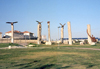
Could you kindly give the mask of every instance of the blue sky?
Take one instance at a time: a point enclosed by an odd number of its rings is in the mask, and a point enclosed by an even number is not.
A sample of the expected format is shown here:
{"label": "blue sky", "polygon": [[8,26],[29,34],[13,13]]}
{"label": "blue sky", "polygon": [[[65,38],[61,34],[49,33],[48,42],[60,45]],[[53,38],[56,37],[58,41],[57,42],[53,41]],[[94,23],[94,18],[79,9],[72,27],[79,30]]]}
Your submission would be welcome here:
{"label": "blue sky", "polygon": [[[17,30],[24,32],[22,31],[28,31],[32,32],[37,36],[37,24],[36,20],[41,21],[43,21],[42,26],[42,35],[44,35],[48,36],[47,23],[47,21],[50,21],[50,25],[51,39],[58,39],[58,29],[57,27],[61,25],[58,23],[62,23],[62,24],[66,23],[66,24],[64,28],[64,37],[67,38],[68,36],[68,31],[67,22],[70,21],[71,23],[72,37],[87,37],[86,28],[87,30],[87,24],[90,24],[91,26],[91,33],[96,37],[100,37],[100,0],[0,0],[0,32],[4,33],[11,30],[11,26],[8,24],[6,24],[6,22],[11,21],[11,22],[16,21],[18,21],[18,23],[14,25],[14,29]],[[59,35],[60,37],[60,33],[61,29],[59,29]]]}

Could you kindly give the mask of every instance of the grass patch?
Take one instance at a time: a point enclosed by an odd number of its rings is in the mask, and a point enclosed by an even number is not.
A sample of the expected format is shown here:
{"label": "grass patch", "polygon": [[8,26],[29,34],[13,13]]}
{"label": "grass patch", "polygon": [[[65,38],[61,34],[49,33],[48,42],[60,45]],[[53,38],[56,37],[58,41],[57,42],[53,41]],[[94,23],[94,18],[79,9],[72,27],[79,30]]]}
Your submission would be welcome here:
{"label": "grass patch", "polygon": [[[53,46],[53,45],[50,47],[51,46],[46,46],[46,45],[44,46],[43,45],[35,48],[19,49],[1,49],[0,52],[0,69],[7,69],[5,68],[12,69],[99,69],[100,67],[100,51],[98,50],[94,50],[78,49],[73,49],[76,48],[95,48],[99,49],[100,48],[100,44],[96,44],[96,46],[70,46],[64,45],[66,46],[60,46],[59,50],[57,47],[58,46]],[[49,47],[51,48],[47,48],[46,48],[47,47]],[[41,47],[43,47],[45,48],[43,48]]]}
{"label": "grass patch", "polygon": [[4,47],[13,46],[19,46],[19,44],[13,43],[0,43],[0,48]]}

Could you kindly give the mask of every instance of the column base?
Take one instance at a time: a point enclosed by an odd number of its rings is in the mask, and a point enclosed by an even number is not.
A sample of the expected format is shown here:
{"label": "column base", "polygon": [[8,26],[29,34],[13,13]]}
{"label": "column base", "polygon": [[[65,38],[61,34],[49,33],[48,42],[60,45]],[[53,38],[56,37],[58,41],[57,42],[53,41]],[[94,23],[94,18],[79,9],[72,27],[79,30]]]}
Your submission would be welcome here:
{"label": "column base", "polygon": [[63,43],[63,38],[61,38],[61,43]]}
{"label": "column base", "polygon": [[91,45],[96,45],[96,42],[91,42],[90,46]]}
{"label": "column base", "polygon": [[41,41],[38,41],[37,44],[41,44]]}
{"label": "column base", "polygon": [[47,42],[44,44],[48,45],[52,45],[52,42]]}
{"label": "column base", "polygon": [[64,44],[68,44],[68,40],[64,40],[63,42]]}

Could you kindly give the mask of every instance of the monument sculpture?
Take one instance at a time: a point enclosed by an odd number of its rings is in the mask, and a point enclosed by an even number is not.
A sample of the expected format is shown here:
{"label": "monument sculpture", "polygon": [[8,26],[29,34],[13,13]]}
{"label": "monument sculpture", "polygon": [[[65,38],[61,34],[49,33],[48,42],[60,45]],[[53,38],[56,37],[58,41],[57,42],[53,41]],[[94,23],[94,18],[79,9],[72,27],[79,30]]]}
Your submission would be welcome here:
{"label": "monument sculpture", "polygon": [[43,22],[35,21],[38,22],[38,26],[37,35],[38,36],[37,43],[40,44],[41,44],[41,38],[42,40],[41,31],[41,23]]}
{"label": "monument sculpture", "polygon": [[96,45],[94,44],[98,41],[94,38],[96,37],[93,37],[93,34],[91,37],[91,28],[89,23],[87,26],[87,29],[88,39],[88,43],[91,45]]}
{"label": "monument sculpture", "polygon": [[68,26],[68,31],[69,41],[69,45],[72,45],[72,38],[71,27],[70,22],[67,22]]}
{"label": "monument sculpture", "polygon": [[95,36],[94,38],[92,34],[92,36],[90,35],[89,34],[87,29],[87,33],[91,40],[92,42],[91,41],[91,45],[93,41],[94,42],[97,42],[95,38]]}
{"label": "monument sculpture", "polygon": [[91,27],[89,23],[87,26],[87,31],[89,35],[88,34],[88,43],[91,44],[92,42],[90,37],[89,36],[90,34],[91,36]]}
{"label": "monument sculpture", "polygon": [[16,22],[5,22],[12,25],[11,26],[12,31],[10,32],[12,32],[11,35],[11,43],[14,43],[14,23],[18,23]]}
{"label": "monument sculpture", "polygon": [[65,23],[63,26],[60,22],[61,28],[61,41],[63,44],[64,33],[64,29]]}
{"label": "monument sculpture", "polygon": [[52,43],[51,44],[50,33],[50,21],[47,22],[48,26],[48,42],[46,42],[46,45],[51,45]]}

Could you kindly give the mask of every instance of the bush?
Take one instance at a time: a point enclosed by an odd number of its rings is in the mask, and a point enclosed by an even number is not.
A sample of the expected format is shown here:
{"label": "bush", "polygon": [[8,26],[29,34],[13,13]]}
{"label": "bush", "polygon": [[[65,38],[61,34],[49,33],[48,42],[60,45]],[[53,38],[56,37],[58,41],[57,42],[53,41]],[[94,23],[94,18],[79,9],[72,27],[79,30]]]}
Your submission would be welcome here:
{"label": "bush", "polygon": [[88,44],[88,40],[84,40],[84,43],[87,44]]}

